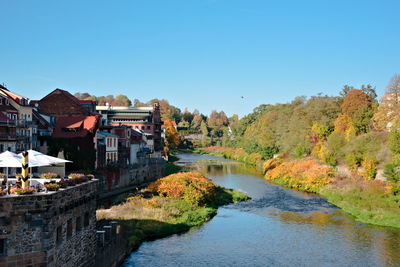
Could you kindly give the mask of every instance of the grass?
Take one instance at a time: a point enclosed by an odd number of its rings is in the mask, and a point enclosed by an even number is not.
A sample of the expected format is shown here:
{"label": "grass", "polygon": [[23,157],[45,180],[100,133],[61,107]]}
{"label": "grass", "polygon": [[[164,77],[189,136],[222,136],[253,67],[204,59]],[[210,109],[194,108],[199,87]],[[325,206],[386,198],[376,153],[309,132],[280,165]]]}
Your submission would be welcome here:
{"label": "grass", "polygon": [[217,214],[217,208],[222,205],[248,200],[250,198],[245,194],[231,189],[227,189],[216,185],[199,173],[189,172],[184,173],[174,174],[161,179],[150,185],[138,195],[127,199],[125,203],[97,211],[97,220],[117,220],[121,222],[129,236],[129,245],[135,250],[143,241],[152,240],[170,235],[187,231],[192,227],[198,226],[208,221]]}
{"label": "grass", "polygon": [[320,190],[320,194],[328,199],[328,201],[355,217],[359,221],[376,225],[396,227],[400,227],[400,197],[387,192],[384,184],[378,181],[365,181],[359,180],[354,182],[348,182],[343,185],[334,185],[328,186]]}
{"label": "grass", "polygon": [[182,167],[170,162],[166,162],[165,169],[165,175],[168,175],[180,172],[182,169]]}

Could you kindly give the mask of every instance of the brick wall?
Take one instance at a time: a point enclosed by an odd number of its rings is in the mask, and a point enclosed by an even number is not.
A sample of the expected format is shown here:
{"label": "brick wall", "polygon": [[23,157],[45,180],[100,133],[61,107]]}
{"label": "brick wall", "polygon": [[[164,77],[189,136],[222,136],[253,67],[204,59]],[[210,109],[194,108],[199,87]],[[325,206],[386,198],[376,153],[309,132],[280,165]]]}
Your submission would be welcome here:
{"label": "brick wall", "polygon": [[0,266],[94,266],[96,243],[96,220],[95,215],[96,207],[97,179],[88,182],[56,192],[21,196],[6,196],[0,197],[0,249],[3,245],[3,253],[0,257]]}

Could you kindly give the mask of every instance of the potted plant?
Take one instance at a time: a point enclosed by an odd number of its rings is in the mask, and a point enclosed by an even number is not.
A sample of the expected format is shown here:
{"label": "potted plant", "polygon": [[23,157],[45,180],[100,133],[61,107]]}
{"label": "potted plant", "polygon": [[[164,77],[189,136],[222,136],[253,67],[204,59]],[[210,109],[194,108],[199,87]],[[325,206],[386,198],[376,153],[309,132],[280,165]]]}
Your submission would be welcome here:
{"label": "potted plant", "polygon": [[69,179],[62,179],[56,184],[60,185],[60,188],[65,188],[71,185],[71,181],[70,183]]}
{"label": "potted plant", "polygon": [[37,191],[36,190],[36,189],[32,187],[24,188],[14,187],[16,188],[12,187],[14,188],[11,188],[11,193],[19,195],[27,195],[32,194]]}
{"label": "potted plant", "polygon": [[77,184],[88,181],[88,179],[84,174],[80,173],[72,173],[67,176],[71,179]]}
{"label": "potted plant", "polygon": [[61,184],[55,183],[45,183],[44,186],[48,191],[58,191],[61,186],[59,185]]}
{"label": "potted plant", "polygon": [[41,174],[41,178],[50,179],[60,178],[58,177],[60,176],[56,173],[52,173],[51,172],[47,173],[43,173]]}

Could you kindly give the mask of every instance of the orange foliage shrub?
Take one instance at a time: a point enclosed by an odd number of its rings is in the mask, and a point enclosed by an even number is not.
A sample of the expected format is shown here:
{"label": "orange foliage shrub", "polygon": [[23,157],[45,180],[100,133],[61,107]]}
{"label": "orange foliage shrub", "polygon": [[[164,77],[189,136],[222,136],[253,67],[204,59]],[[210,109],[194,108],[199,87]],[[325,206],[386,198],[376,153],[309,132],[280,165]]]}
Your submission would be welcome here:
{"label": "orange foliage shrub", "polygon": [[334,173],[333,169],[330,167],[321,165],[317,160],[309,159],[304,160],[298,160],[288,161],[281,164],[277,167],[267,172],[265,176],[268,180],[274,181],[280,184],[310,192],[317,192],[323,187],[328,184],[332,182],[332,180]]}
{"label": "orange foliage shrub", "polygon": [[215,192],[218,186],[216,185],[200,173],[194,172],[183,172],[170,175],[154,182],[147,187],[148,191],[154,194],[166,197],[177,198],[185,200],[197,205],[202,205],[213,201],[215,196]]}

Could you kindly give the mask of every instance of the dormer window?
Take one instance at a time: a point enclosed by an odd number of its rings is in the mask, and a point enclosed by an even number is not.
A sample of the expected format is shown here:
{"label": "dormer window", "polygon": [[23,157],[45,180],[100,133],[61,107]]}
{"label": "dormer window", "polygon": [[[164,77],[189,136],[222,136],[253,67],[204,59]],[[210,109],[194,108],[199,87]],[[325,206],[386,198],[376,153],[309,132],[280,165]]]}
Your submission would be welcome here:
{"label": "dormer window", "polygon": [[9,100],[7,98],[5,101],[6,105],[9,105]]}

